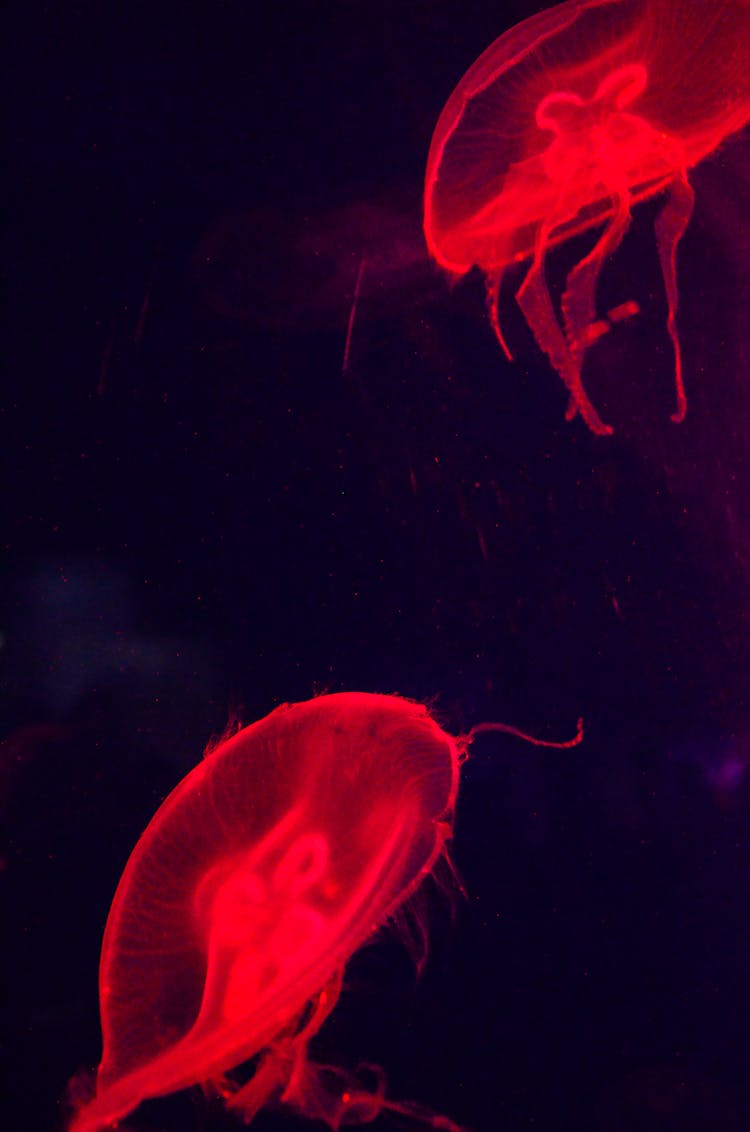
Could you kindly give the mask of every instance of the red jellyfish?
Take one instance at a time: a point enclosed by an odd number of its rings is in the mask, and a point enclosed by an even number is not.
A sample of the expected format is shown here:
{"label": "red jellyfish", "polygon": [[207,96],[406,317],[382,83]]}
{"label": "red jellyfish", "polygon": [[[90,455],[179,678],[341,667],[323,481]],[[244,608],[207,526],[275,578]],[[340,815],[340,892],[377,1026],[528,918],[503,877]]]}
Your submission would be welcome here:
{"label": "red jellyfish", "polygon": [[[500,327],[498,307],[501,279],[510,265],[531,260],[515,298],[535,338],[569,391],[568,420],[579,414],[595,434],[611,433],[587,396],[581,379],[587,348],[614,322],[637,312],[637,303],[628,300],[603,317],[596,316],[596,288],[603,261],[620,246],[635,203],[660,194],[666,199],[654,227],[668,305],[667,326],[675,353],[676,421],[684,419],[686,404],[677,327],[676,251],[694,208],[688,171],[750,120],[750,0],[569,0],[529,18],[497,39],[470,68],[445,106],[435,129],[428,159],[425,190],[425,232],[430,255],[456,278],[477,266],[486,276],[490,319],[505,356],[511,357]],[[569,272],[558,313],[544,277],[547,249],[583,232],[597,229],[593,247]]]}
{"label": "red jellyfish", "polygon": [[[246,1123],[268,1102],[276,1101],[333,1128],[373,1120],[382,1109],[394,1111],[439,1129],[460,1132],[456,1124],[415,1104],[387,1099],[381,1071],[369,1068],[376,1087],[370,1092],[350,1074],[312,1063],[307,1046],[337,1002],[347,959],[392,916],[436,866],[451,835],[460,764],[474,733],[490,728],[522,734],[501,724],[482,724],[460,740],[444,732],[424,706],[395,696],[344,692],[281,708],[218,744],[163,802],[133,851],[116,892],[105,931],[99,972],[103,1047],[94,1096],[74,1115],[70,1132],[89,1132],[114,1126],[142,1101],[200,1083],[212,1083]],[[233,1084],[226,1073],[253,1058],[255,1071],[245,1085]]]}

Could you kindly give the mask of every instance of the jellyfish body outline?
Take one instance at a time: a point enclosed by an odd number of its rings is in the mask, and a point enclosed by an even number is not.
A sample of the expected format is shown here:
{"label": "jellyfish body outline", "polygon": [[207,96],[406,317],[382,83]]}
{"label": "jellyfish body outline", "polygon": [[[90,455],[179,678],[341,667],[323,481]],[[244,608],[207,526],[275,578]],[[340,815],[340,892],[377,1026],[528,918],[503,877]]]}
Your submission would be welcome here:
{"label": "jellyfish body outline", "polygon": [[[568,390],[568,419],[579,413],[594,434],[611,433],[585,392],[581,373],[588,348],[617,321],[638,312],[632,299],[617,305],[618,318],[596,316],[596,289],[603,263],[620,247],[636,203],[654,196],[667,195],[654,229],[668,307],[667,329],[674,350],[675,422],[684,419],[687,405],[678,332],[677,249],[692,215],[694,195],[687,173],[750,119],[750,6],[743,0],[719,0],[709,7],[668,0],[569,0],[518,24],[490,45],[461,80],[440,116],[433,135],[425,177],[424,228],[430,256],[455,278],[477,266],[485,275],[490,323],[507,358],[512,357],[498,315],[501,283],[510,266],[531,261],[515,297],[528,326]],[[544,274],[548,250],[573,237],[600,228],[592,249],[570,270],[557,313]]]}

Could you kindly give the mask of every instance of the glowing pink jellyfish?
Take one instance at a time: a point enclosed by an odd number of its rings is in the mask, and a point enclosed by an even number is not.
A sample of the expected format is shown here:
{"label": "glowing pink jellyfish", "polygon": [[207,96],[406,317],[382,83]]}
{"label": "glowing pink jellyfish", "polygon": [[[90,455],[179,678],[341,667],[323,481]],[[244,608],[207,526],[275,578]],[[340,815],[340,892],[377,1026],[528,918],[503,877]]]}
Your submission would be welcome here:
{"label": "glowing pink jellyfish", "polygon": [[[691,217],[694,196],[687,172],[750,120],[750,0],[569,0],[523,21],[496,40],[466,73],[443,110],[433,136],[426,172],[424,223],[429,252],[452,275],[461,276],[477,265],[486,276],[491,323],[506,356],[511,357],[499,324],[498,303],[502,275],[513,263],[532,261],[515,298],[530,328],[569,392],[568,420],[579,413],[594,433],[610,433],[587,396],[581,381],[586,349],[615,322],[638,312],[632,300],[597,318],[596,286],[604,260],[620,246],[635,203],[661,193],[667,197],[654,227],[669,311],[667,325],[675,352],[676,422],[685,418],[686,402],[677,329],[676,249]],[[545,256],[550,247],[594,227],[600,230],[593,247],[568,275],[558,315],[545,282]]]}
{"label": "glowing pink jellyfish", "polygon": [[[99,972],[103,1047],[94,1097],[78,1108],[70,1132],[89,1132],[113,1126],[145,1099],[211,1081],[231,1108],[247,1121],[273,1100],[337,1129],[343,1124],[372,1121],[383,1109],[405,1114],[435,1128],[461,1132],[456,1124],[416,1104],[386,1098],[383,1073],[370,1067],[374,1091],[340,1069],[313,1063],[307,1046],[338,1001],[345,962],[408,898],[435,867],[451,835],[460,764],[475,732],[493,729],[522,734],[501,724],[483,724],[459,740],[443,731],[424,706],[395,696],[343,692],[284,707],[218,744],[163,802],[133,851],[116,892],[105,931]],[[256,1070],[245,1085],[234,1085],[225,1074],[254,1057]]]}

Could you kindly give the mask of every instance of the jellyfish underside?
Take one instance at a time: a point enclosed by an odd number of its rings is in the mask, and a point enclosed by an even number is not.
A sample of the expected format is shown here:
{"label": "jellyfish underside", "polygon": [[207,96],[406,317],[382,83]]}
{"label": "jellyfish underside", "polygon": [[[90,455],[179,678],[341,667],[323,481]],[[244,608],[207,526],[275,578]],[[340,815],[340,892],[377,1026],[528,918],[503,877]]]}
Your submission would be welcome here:
{"label": "jellyfish underside", "polygon": [[[515,297],[530,330],[569,391],[566,419],[573,419],[578,412],[594,434],[607,435],[614,431],[600,417],[583,387],[582,369],[587,349],[616,322],[638,312],[633,300],[619,305],[602,320],[596,317],[596,290],[603,263],[619,247],[629,225],[638,169],[651,172],[640,180],[655,183],[655,191],[667,191],[667,199],[655,222],[655,235],[668,306],[667,328],[675,355],[676,408],[671,419],[679,423],[685,416],[686,402],[676,321],[678,298],[676,275],[676,250],[692,214],[694,198],[680,144],[639,117],[623,110],[646,87],[646,68],[634,65],[618,68],[601,83],[590,101],[566,92],[551,93],[537,106],[536,125],[556,135],[542,157],[547,184],[552,187],[553,203],[537,230],[532,261]],[[575,217],[585,202],[598,199],[611,201],[611,212],[591,251],[568,273],[558,318],[545,277],[546,252],[557,231]],[[498,303],[504,266],[486,272],[490,323],[507,358],[512,358],[499,323]],[[651,193],[638,191],[638,200]]]}
{"label": "jellyfish underside", "polygon": [[308,1045],[335,1007],[342,989],[343,973],[341,968],[309,1006],[290,1032],[279,1037],[261,1056],[251,1079],[240,1087],[227,1076],[212,1083],[223,1099],[227,1110],[236,1114],[247,1124],[272,1101],[309,1119],[320,1121],[335,1131],[344,1126],[371,1123],[384,1111],[401,1115],[419,1124],[445,1132],[466,1132],[460,1125],[416,1102],[393,1100],[386,1095],[386,1077],[380,1067],[362,1063],[354,1074],[338,1066],[316,1063],[308,1057]]}
{"label": "jellyfish underside", "polygon": [[[227,1075],[211,1082],[229,1109],[249,1124],[261,1109],[274,1102],[307,1118],[317,1120],[337,1131],[342,1125],[370,1123],[383,1111],[390,1111],[445,1132],[463,1132],[454,1122],[414,1102],[393,1100],[386,1095],[386,1076],[379,1067],[362,1063],[354,1073],[309,1059],[308,1046],[337,1004],[342,989],[344,969],[342,965],[308,1003],[302,1012],[270,1042],[260,1055],[252,1077],[240,1087]],[[274,871],[270,885],[264,885],[257,865],[265,847],[256,850],[222,882],[213,900],[213,939],[208,947],[218,968],[217,954],[230,952],[222,978],[207,980],[203,1006],[209,1019],[215,1010],[211,1000],[218,997],[223,1018],[231,1014],[238,999],[241,1006],[261,993],[265,965],[254,960],[254,921],[262,918],[263,903],[284,897],[288,906],[267,944],[274,954],[284,956],[292,969],[299,954],[305,952],[322,930],[322,918],[305,899],[328,878],[328,846],[322,834],[308,834],[295,840]],[[216,982],[224,984],[218,996]],[[251,904],[254,914],[247,915]]]}

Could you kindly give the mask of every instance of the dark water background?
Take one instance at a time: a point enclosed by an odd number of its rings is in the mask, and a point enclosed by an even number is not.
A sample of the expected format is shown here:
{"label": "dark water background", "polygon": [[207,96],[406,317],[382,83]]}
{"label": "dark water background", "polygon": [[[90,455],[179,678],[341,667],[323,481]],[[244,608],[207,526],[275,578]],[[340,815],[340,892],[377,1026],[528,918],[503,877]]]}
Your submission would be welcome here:
{"label": "dark water background", "polygon": [[[103,924],[120,871],[151,814],[233,712],[248,721],[321,690],[366,689],[431,700],[454,734],[483,719],[504,720],[551,738],[567,737],[583,715],[587,741],[573,752],[541,751],[498,736],[481,737],[463,771],[453,854],[468,895],[451,917],[434,901],[430,963],[418,982],[399,946],[386,940],[354,961],[349,993],[319,1041],[323,1057],[383,1064],[394,1095],[417,1098],[476,1131],[746,1130],[750,1113],[750,679],[750,455],[750,161],[746,134],[694,173],[697,210],[680,249],[680,324],[689,400],[686,423],[672,425],[671,355],[649,203],[602,279],[602,309],[635,297],[643,312],[592,349],[587,388],[616,435],[604,440],[563,419],[564,394],[510,303],[506,327],[520,364],[506,364],[485,320],[480,279],[452,290],[426,260],[420,233],[421,184],[432,128],[465,67],[504,29],[537,9],[533,3],[332,2],[264,5],[231,1],[217,4],[13,3],[6,10],[3,42],[12,186],[5,235],[2,636],[4,736],[0,774],[5,831],[6,1127],[32,1132],[59,1127],[58,1101],[72,1072],[99,1060],[96,971]],[[130,1129],[204,1132],[237,1126],[190,1092],[145,1107],[127,1122]],[[587,245],[583,241],[550,259],[553,285]],[[290,1117],[263,1114],[258,1131],[303,1128]],[[347,365],[343,367],[347,326],[360,267],[361,281]]]}

